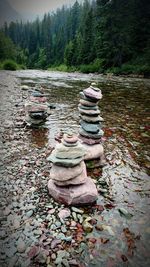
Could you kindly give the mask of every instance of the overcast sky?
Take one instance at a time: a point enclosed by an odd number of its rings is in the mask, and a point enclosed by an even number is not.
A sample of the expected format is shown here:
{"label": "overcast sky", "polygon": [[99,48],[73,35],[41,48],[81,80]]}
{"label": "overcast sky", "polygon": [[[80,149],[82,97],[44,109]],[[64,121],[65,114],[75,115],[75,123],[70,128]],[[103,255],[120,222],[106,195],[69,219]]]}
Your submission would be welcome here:
{"label": "overcast sky", "polygon": [[59,7],[62,7],[62,5],[71,5],[76,1],[74,0],[7,0],[16,11],[23,14],[25,13],[29,13],[38,14],[38,15],[42,14],[46,12],[52,11]]}

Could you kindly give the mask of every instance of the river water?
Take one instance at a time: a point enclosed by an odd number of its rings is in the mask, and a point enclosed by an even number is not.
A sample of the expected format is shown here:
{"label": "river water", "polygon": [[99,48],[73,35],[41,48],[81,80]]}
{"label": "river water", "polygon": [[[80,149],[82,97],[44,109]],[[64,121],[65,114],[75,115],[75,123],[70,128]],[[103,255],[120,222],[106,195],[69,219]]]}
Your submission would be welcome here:
{"label": "river water", "polygon": [[[25,131],[29,145],[38,149],[46,147],[54,147],[56,143],[54,138],[60,129],[66,130],[71,129],[77,134],[79,127],[79,113],[77,108],[79,101],[79,92],[88,87],[91,82],[96,82],[98,86],[102,91],[103,97],[99,104],[102,117],[104,118],[103,127],[104,132],[103,143],[105,151],[106,165],[102,170],[89,171],[89,173],[95,180],[100,176],[107,181],[107,193],[101,193],[97,202],[97,207],[104,207],[102,214],[91,208],[87,212],[91,212],[93,216],[101,222],[102,227],[101,231],[94,228],[93,232],[87,234],[87,240],[93,239],[97,241],[94,246],[88,240],[85,248],[80,256],[81,266],[86,262],[86,266],[109,266],[129,266],[138,267],[150,266],[149,254],[150,242],[150,214],[149,203],[150,192],[149,169],[149,132],[150,128],[149,124],[150,112],[149,108],[150,104],[149,100],[150,94],[150,79],[120,77],[88,74],[53,72],[32,70],[21,71],[11,72],[11,75],[17,79],[18,86],[23,85],[28,85],[30,89],[41,88],[48,96],[49,103],[55,106],[43,128],[39,129],[29,129]],[[25,101],[28,95],[27,91],[22,91],[21,101]]]}

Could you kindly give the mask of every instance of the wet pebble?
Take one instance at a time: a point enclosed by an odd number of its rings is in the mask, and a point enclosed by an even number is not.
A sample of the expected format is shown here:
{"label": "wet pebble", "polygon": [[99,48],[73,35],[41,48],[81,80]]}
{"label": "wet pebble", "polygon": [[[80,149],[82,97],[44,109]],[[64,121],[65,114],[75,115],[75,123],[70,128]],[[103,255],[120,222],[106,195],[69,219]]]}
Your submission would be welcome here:
{"label": "wet pebble", "polygon": [[19,239],[17,243],[17,249],[19,253],[23,253],[26,249],[26,245],[24,241],[21,239]]}
{"label": "wet pebble", "polygon": [[78,221],[77,214],[74,212],[72,212],[72,216],[75,221]]}
{"label": "wet pebble", "polygon": [[89,222],[85,220],[82,225],[85,232],[90,233],[88,232],[92,232],[93,228],[93,227]]}
{"label": "wet pebble", "polygon": [[78,213],[83,214],[84,212],[84,211],[80,209],[75,207],[71,207],[72,211],[76,212],[74,213]]}
{"label": "wet pebble", "polygon": [[58,216],[59,218],[64,219],[70,216],[71,213],[69,209],[65,208],[67,209],[63,209],[59,211]]}
{"label": "wet pebble", "polygon": [[26,217],[28,217],[28,218],[32,216],[33,214],[33,210],[28,210],[30,211],[26,212]]}

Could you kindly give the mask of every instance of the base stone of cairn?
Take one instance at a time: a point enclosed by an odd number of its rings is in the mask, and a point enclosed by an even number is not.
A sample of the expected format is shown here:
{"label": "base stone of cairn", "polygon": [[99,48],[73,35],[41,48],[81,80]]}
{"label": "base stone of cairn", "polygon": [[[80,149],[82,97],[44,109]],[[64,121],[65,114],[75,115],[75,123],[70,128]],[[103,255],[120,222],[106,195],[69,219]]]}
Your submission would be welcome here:
{"label": "base stone of cairn", "polygon": [[78,137],[73,134],[64,134],[63,138],[61,143],[57,144],[55,148],[51,154],[47,159],[53,163],[51,168],[50,175],[50,179],[48,183],[48,187],[49,193],[55,200],[61,203],[68,205],[76,205],[89,204],[95,202],[98,196],[98,193],[95,185],[93,181],[90,177],[87,177],[86,166],[83,160],[84,156],[86,152],[84,147],[80,143],[78,140]]}
{"label": "base stone of cairn", "polygon": [[47,99],[43,94],[38,91],[33,91],[29,97],[29,99],[25,104],[25,118],[26,122],[29,126],[32,125],[38,126],[45,122],[47,117],[48,117],[48,108]]}
{"label": "base stone of cairn", "polygon": [[56,185],[53,181],[54,180],[49,180],[48,185],[49,192],[52,197],[58,202],[62,203],[66,205],[83,205],[92,203],[96,201],[97,197],[97,191],[96,187],[91,178],[87,177],[85,183],[81,185],[72,186],[62,187]]}
{"label": "base stone of cairn", "polygon": [[104,151],[103,147],[101,143],[101,139],[104,133],[102,129],[101,130],[103,118],[100,115],[100,111],[98,107],[98,103],[102,96],[101,90],[95,86],[94,82],[89,88],[83,90],[83,92],[80,92],[80,101],[78,107],[78,108],[80,115],[81,120],[80,121],[79,138],[87,152],[84,157],[85,162],[86,161],[87,167],[90,166],[96,167],[101,166],[103,166],[105,162],[104,157]]}

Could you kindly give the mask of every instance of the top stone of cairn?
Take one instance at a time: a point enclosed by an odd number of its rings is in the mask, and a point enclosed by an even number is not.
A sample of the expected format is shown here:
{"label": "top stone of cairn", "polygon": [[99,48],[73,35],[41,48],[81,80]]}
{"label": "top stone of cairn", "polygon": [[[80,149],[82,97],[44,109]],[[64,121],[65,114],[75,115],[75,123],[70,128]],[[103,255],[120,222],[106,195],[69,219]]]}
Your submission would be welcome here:
{"label": "top stone of cairn", "polygon": [[88,88],[83,90],[83,94],[84,93],[86,97],[90,98],[96,101],[98,101],[102,98],[102,94],[100,89],[96,87],[96,85],[97,84],[93,83]]}

